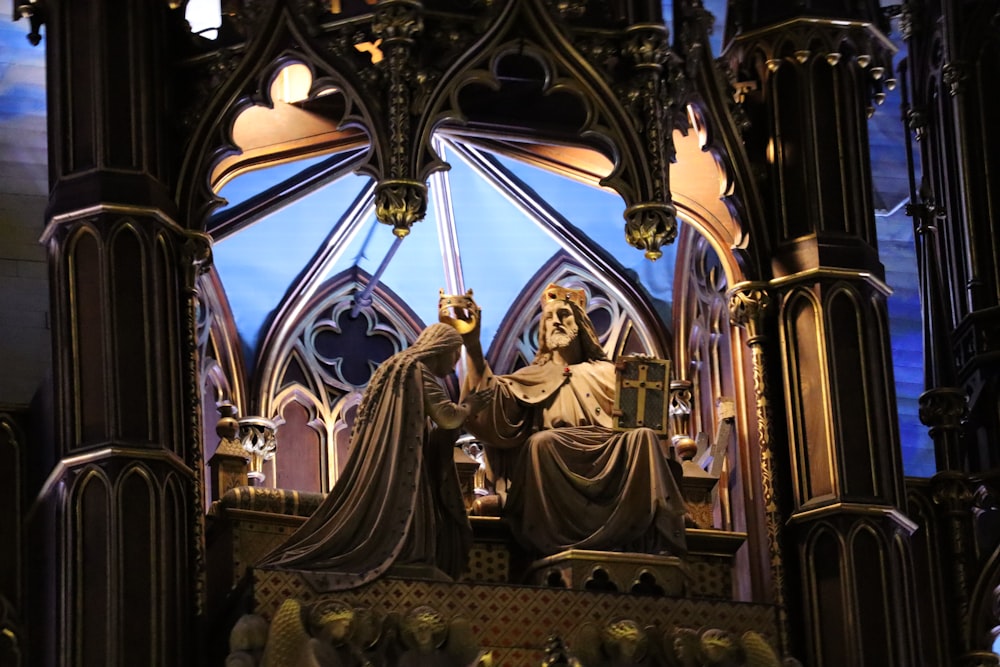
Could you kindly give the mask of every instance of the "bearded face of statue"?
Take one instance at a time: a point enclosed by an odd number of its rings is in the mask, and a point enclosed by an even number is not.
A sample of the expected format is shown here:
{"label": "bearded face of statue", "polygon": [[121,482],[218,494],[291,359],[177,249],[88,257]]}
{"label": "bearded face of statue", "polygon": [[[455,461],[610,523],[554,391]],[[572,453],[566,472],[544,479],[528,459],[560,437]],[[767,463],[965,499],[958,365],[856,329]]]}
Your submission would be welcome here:
{"label": "bearded face of statue", "polygon": [[570,306],[564,302],[554,301],[547,304],[543,312],[541,324],[544,344],[551,350],[560,350],[570,347],[576,340],[579,333],[579,328]]}

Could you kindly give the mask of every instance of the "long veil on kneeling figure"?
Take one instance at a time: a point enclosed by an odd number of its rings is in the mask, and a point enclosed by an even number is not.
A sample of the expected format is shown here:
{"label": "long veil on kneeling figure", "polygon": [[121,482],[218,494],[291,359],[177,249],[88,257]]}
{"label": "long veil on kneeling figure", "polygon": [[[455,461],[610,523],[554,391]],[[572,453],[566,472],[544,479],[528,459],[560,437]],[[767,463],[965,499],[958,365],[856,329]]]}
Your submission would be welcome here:
{"label": "long veil on kneeling figure", "polygon": [[395,564],[431,564],[452,577],[464,570],[471,542],[471,531],[452,456],[457,429],[472,410],[481,409],[485,397],[459,405],[452,403],[434,377],[448,374],[461,351],[462,338],[450,325],[435,323],[425,329],[411,347],[391,357],[376,370],[360,404],[351,437],[349,459],[340,477],[320,507],[287,541],[259,562],[259,567],[324,572],[323,583],[329,589],[349,589],[376,579]]}

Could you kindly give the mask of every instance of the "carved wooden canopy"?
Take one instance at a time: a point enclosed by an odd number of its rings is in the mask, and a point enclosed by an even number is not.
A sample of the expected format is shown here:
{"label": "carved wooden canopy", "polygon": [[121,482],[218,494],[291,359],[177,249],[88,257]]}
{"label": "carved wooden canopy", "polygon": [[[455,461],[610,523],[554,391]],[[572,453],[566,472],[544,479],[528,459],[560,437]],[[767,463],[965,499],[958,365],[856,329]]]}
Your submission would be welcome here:
{"label": "carved wooden canopy", "polygon": [[[178,118],[184,149],[178,196],[192,226],[218,203],[212,189],[242,171],[276,161],[364,148],[354,168],[375,178],[377,217],[402,237],[426,212],[428,175],[448,168],[431,145],[434,133],[457,133],[484,146],[613,188],[623,199],[627,241],[653,259],[676,237],[676,210],[671,196],[668,165],[673,156],[672,131],[679,118],[685,124],[689,73],[701,43],[691,37],[705,31],[708,14],[687,9],[684,58],[674,52],[659,2],[520,0],[501,2],[490,0],[347,0],[332,3],[309,0],[233,0],[225,4],[218,38],[210,41],[188,33],[176,65],[177,99],[187,101]],[[304,94],[287,101],[274,84],[278,72],[293,63],[306,68],[309,84]],[[257,124],[257,133],[240,130],[241,114],[270,111],[271,122]]]}

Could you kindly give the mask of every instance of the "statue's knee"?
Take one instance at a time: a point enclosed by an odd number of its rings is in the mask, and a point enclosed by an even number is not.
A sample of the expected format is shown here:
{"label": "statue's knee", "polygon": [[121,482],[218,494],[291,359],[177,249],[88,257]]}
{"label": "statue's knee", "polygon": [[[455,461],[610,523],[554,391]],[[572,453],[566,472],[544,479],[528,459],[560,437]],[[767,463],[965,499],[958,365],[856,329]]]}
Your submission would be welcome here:
{"label": "statue's knee", "polygon": [[532,452],[543,451],[551,451],[555,445],[556,439],[550,431],[540,431],[533,434],[527,439],[526,444],[527,449]]}

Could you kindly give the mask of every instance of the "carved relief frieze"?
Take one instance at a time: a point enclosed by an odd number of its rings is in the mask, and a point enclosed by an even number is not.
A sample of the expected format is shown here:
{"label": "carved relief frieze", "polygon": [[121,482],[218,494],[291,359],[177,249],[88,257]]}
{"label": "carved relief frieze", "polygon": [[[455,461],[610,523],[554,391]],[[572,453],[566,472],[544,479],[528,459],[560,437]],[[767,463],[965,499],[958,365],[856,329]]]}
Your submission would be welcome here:
{"label": "carved relief frieze", "polygon": [[[288,598],[280,607],[271,621],[265,644],[260,644],[264,634],[257,635],[257,642],[230,647],[248,654],[252,665],[260,664],[279,667],[307,664],[340,665],[365,665],[445,667],[461,667],[493,664],[475,640],[470,623],[462,617],[448,618],[430,605],[419,605],[400,615],[393,613],[387,614],[365,607],[357,607],[338,599],[324,599],[308,607],[294,598]],[[260,617],[245,617],[240,622],[244,627]]]}
{"label": "carved relief frieze", "polygon": [[253,613],[239,618],[230,635],[230,652],[227,664],[279,667],[306,664],[341,665],[382,665],[386,667],[484,667],[504,663],[503,657],[522,659],[512,664],[575,665],[582,667],[609,667],[630,664],[664,667],[680,664],[690,667],[779,667],[783,663],[766,635],[756,630],[735,631],[714,627],[659,626],[629,618],[602,620],[588,618],[573,626],[565,640],[558,634],[549,634],[535,662],[525,662],[529,652],[502,646],[482,646],[480,636],[497,634],[488,628],[477,628],[468,608],[448,614],[429,604],[418,604],[395,612],[359,604],[346,596],[342,599],[325,597],[311,603],[286,597],[270,620]]}

